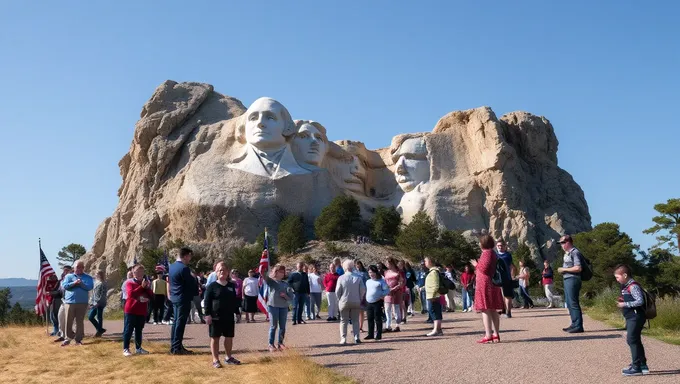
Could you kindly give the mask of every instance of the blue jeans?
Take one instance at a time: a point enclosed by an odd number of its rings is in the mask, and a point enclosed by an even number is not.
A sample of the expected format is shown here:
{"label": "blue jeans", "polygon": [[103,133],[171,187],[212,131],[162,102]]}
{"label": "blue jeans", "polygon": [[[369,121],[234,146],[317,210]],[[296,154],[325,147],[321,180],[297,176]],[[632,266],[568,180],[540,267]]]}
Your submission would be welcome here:
{"label": "blue jeans", "polygon": [[422,308],[421,311],[428,311],[427,304],[426,296],[426,292],[424,286],[423,286],[420,291],[420,296],[421,304]]}
{"label": "blue jeans", "polygon": [[185,329],[191,307],[191,301],[186,302],[173,303],[174,321],[171,328],[171,352],[178,352],[184,349],[182,343]]}
{"label": "blue jeans", "polygon": [[129,349],[131,339],[134,330],[135,344],[136,349],[140,349],[142,342],[142,330],[145,324],[145,315],[137,315],[124,313],[124,317],[123,342],[123,349],[125,350]]}
{"label": "blue jeans", "polygon": [[95,306],[90,309],[88,318],[89,320],[97,331],[98,332],[102,332],[103,328],[103,315],[104,307]]}
{"label": "blue jeans", "polygon": [[285,330],[288,311],[288,307],[281,307],[283,308],[268,306],[270,317],[269,341],[269,345],[273,345],[276,331],[278,325],[279,330],[279,334],[278,341],[279,344],[284,344]]}
{"label": "blue jeans", "polygon": [[522,298],[524,308],[525,307],[534,306],[534,304],[528,292],[528,288],[520,286],[520,294]]}
{"label": "blue jeans", "polygon": [[309,296],[307,302],[307,316],[313,320],[320,312],[321,302],[321,298],[322,292],[312,292]]}
{"label": "blue jeans", "polygon": [[293,312],[293,322],[301,322],[305,303],[307,303],[309,299],[309,294],[301,293],[294,293]]}
{"label": "blue jeans", "polygon": [[641,333],[646,320],[645,317],[644,312],[640,311],[626,317],[627,342],[631,350],[632,364],[635,367],[639,369],[641,365],[646,365],[647,363],[645,352],[641,338]]}
{"label": "blue jeans", "polygon": [[473,298],[470,293],[467,289],[462,289],[462,294],[463,310],[467,310],[469,307],[471,310],[473,303]]}
{"label": "blue jeans", "polygon": [[53,332],[55,335],[59,333],[59,321],[58,316],[59,310],[62,304],[60,299],[55,298],[50,306],[50,319],[53,326]]}
{"label": "blue jeans", "polygon": [[571,319],[571,327],[577,329],[583,329],[583,322],[582,313],[579,301],[582,282],[580,276],[576,276],[572,277],[564,278],[564,284],[565,300]]}

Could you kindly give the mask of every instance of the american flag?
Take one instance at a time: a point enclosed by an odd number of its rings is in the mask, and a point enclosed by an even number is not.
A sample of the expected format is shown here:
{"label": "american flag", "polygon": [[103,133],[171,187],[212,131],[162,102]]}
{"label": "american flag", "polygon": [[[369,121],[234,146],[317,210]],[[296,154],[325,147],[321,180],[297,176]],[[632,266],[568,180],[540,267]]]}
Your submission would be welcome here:
{"label": "american flag", "polygon": [[260,311],[268,315],[267,304],[268,286],[265,281],[263,276],[268,272],[269,266],[268,241],[267,230],[265,227],[264,244],[264,249],[262,253],[258,269],[259,275],[259,291],[257,304]]}
{"label": "american flag", "polygon": [[46,314],[50,296],[48,292],[49,278],[54,275],[56,278],[56,275],[40,246],[40,266],[39,279],[37,287],[37,293],[35,311],[39,316],[43,316]]}

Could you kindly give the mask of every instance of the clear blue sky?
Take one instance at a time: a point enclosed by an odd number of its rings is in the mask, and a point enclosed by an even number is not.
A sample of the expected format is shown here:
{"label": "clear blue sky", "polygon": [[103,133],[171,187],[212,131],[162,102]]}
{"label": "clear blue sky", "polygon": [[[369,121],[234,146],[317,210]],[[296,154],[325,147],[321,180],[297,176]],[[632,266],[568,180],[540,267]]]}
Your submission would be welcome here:
{"label": "clear blue sky", "polygon": [[0,2],[0,125],[3,141],[0,198],[0,277],[36,278],[38,270],[38,236],[53,265],[59,248],[73,241],[90,247],[98,224],[114,210],[121,181],[117,162],[128,150],[142,105],[163,80],[208,82],[218,91],[240,99],[246,106],[259,96],[272,96],[285,104],[295,117],[321,121],[329,130],[329,138],[363,140],[369,148],[385,147],[396,133],[430,131],[439,118],[450,111],[489,105],[499,115],[520,109],[550,118],[560,142],[558,161],[584,189],[594,223],[615,221],[645,249],[655,241],[640,232],[651,225],[654,204],[680,195],[677,171],[680,46],[680,7],[677,2],[570,1],[566,2],[474,2],[470,1],[412,2],[374,1],[324,2],[213,1],[188,3],[184,1],[42,2]]}

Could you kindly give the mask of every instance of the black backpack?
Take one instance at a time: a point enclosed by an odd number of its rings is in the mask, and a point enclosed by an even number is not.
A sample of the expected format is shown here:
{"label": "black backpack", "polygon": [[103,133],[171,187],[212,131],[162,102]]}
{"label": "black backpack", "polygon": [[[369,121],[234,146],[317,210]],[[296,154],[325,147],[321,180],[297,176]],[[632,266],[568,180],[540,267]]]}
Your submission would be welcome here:
{"label": "black backpack", "polygon": [[506,281],[506,276],[508,276],[507,266],[505,262],[501,259],[497,258],[495,271],[492,277],[492,284],[495,286],[502,287],[504,284],[505,279]]}
{"label": "black backpack", "polygon": [[593,275],[593,269],[591,261],[589,260],[579,252],[580,256],[581,270],[580,274],[582,282],[583,281],[588,281],[592,279]]}
{"label": "black backpack", "polygon": [[449,289],[446,282],[444,281],[449,281],[442,272],[437,272],[439,275],[439,282],[438,293],[441,295],[446,295],[449,291]]}
{"label": "black backpack", "polygon": [[440,281],[444,280],[443,281],[443,285],[448,289],[446,290],[455,290],[456,288],[455,283],[451,280],[446,277],[445,273],[440,273]]}
{"label": "black backpack", "polygon": [[639,284],[639,283],[636,282],[632,283],[639,286],[643,293],[644,303],[643,307],[645,312],[645,317],[647,320],[654,319],[657,315],[655,300],[656,297],[648,292]]}

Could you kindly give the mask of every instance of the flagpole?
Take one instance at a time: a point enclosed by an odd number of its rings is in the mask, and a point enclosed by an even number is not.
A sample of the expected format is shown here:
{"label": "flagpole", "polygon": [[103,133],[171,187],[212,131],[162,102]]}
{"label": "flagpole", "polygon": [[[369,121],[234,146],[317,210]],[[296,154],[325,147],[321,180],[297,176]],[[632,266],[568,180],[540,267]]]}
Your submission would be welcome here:
{"label": "flagpole", "polygon": [[[47,314],[48,310],[46,309],[44,314],[43,316],[44,326],[45,324],[46,335],[48,335],[50,334],[49,329],[49,325],[47,319]],[[41,252],[42,251],[41,246],[41,239],[39,236],[39,252]],[[41,279],[40,272],[39,270],[39,274],[38,279],[39,281]]]}

